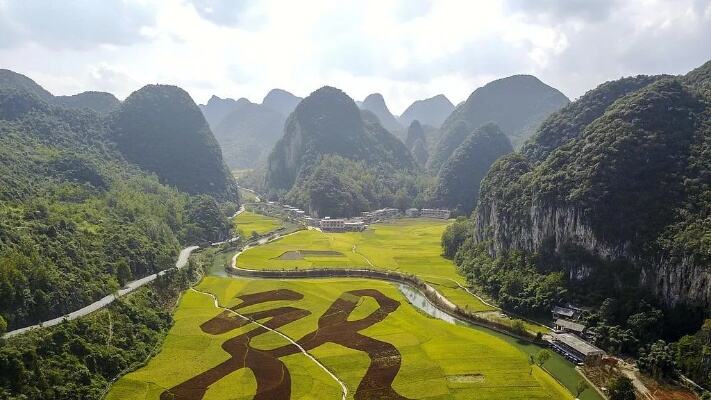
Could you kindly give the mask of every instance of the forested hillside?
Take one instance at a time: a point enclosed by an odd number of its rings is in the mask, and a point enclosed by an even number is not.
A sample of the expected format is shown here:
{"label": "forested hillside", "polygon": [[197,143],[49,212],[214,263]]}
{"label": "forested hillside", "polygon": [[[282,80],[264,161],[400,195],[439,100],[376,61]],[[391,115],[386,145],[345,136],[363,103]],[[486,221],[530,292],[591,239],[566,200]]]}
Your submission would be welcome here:
{"label": "forested hillside", "polygon": [[84,108],[92,110],[102,114],[107,114],[117,109],[121,103],[114,95],[104,92],[89,91],[69,96],[59,96],[55,97],[55,101],[60,105],[69,108],[81,109]]}
{"label": "forested hillside", "polygon": [[489,122],[495,122],[509,138],[515,147],[520,146],[550,114],[565,106],[569,101],[561,92],[545,84],[532,75],[516,75],[497,80],[475,90],[464,103],[460,104],[443,123],[441,129],[441,136],[428,162],[428,169],[435,174],[463,141],[472,131]]}
{"label": "forested hillside", "polygon": [[[218,240],[227,236],[229,229],[221,206],[210,196],[194,197],[160,183],[156,176],[147,174],[136,165],[128,163],[119,151],[105,117],[88,109],[76,110],[57,106],[53,96],[22,75],[18,85],[4,82],[0,94],[0,316],[7,321],[10,330],[75,310],[114,291],[128,281],[173,266],[179,248],[184,244]],[[48,101],[43,100],[35,94],[41,93]]]}
{"label": "forested hillside", "polygon": [[110,116],[111,137],[116,142],[121,153],[130,161],[148,171],[156,173],[161,182],[191,194],[212,194],[224,200],[233,200],[237,198],[236,182],[223,161],[220,148],[201,112],[188,93],[178,87],[165,85],[148,85],[130,95],[123,103],[117,112]]}
{"label": "forested hillside", "polygon": [[422,126],[418,120],[414,120],[410,124],[407,130],[406,136],[404,141],[405,145],[410,151],[417,164],[423,167],[425,166],[429,155],[427,147],[427,137]]}
{"label": "forested hillside", "polygon": [[432,202],[435,206],[454,210],[456,214],[469,215],[474,208],[479,196],[480,182],[486,175],[491,165],[500,157],[513,151],[510,141],[497,125],[489,123],[472,132],[456,150],[440,169],[432,196]]}
{"label": "forested hillside", "polygon": [[319,215],[354,215],[366,209],[383,205],[393,205],[398,194],[405,200],[411,192],[418,193],[414,188],[416,164],[402,142],[381,126],[376,116],[368,112],[359,110],[354,101],[340,90],[330,87],[324,87],[314,92],[300,103],[286,122],[283,138],[278,141],[269,157],[266,183],[273,196],[283,197],[287,201]]}
{"label": "forested hillside", "polygon": [[[594,306],[606,305],[609,315],[598,315],[588,322],[599,345],[612,351],[646,354],[652,350],[645,346],[660,338],[675,339],[698,328],[711,309],[711,271],[708,267],[711,246],[708,238],[711,197],[711,98],[709,94],[711,62],[684,76],[636,77],[605,83],[549,118],[521,152],[506,156],[495,163],[482,183],[480,198],[471,227],[447,238],[447,253],[454,254],[460,267],[508,308],[529,313],[541,312],[563,298]],[[645,326],[658,326],[652,333]]]}

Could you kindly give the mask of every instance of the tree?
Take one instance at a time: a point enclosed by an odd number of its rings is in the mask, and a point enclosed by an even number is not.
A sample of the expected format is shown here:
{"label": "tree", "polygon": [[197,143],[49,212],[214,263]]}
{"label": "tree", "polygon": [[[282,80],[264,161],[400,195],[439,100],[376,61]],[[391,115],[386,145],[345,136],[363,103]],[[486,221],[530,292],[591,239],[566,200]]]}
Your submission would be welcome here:
{"label": "tree", "polygon": [[3,316],[0,315],[0,336],[4,335],[7,331],[7,323]]}
{"label": "tree", "polygon": [[639,369],[644,372],[649,374],[656,379],[661,379],[670,378],[674,376],[676,372],[676,368],[674,360],[674,350],[662,340],[659,340],[651,345],[648,351],[640,350],[640,356],[637,362]]}
{"label": "tree", "polygon": [[526,330],[523,321],[519,320],[520,319],[516,319],[512,321],[512,330],[516,333],[523,335],[526,334]]}
{"label": "tree", "polygon": [[624,376],[619,376],[609,385],[610,400],[635,400],[636,398],[634,387],[631,380]]}
{"label": "tree", "polygon": [[584,380],[580,380],[576,385],[576,397],[580,397],[581,394],[586,390],[590,388],[589,384]]}
{"label": "tree", "polygon": [[549,350],[545,349],[541,349],[536,355],[536,362],[541,368],[544,364],[546,362],[551,358],[551,354]]}
{"label": "tree", "polygon": [[130,268],[125,260],[120,260],[117,264],[116,271],[119,284],[122,287],[131,279],[132,275]]}

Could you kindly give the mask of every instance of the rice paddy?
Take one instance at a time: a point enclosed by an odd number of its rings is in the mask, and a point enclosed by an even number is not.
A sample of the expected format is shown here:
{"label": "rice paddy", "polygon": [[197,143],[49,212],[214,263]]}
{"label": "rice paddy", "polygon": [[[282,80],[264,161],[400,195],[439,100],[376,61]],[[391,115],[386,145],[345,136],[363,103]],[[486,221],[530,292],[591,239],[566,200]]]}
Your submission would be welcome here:
{"label": "rice paddy", "polygon": [[250,237],[254,231],[255,232],[260,235],[264,235],[277,229],[282,226],[282,221],[276,218],[255,213],[249,211],[245,211],[234,217],[233,222],[235,228],[242,237]]}
{"label": "rice paddy", "polygon": [[[410,305],[394,285],[373,280],[333,279],[277,281],[211,277],[204,279],[198,287],[185,293],[175,314],[175,322],[160,352],[143,367],[125,376],[115,383],[108,394],[107,399],[341,399],[341,384],[345,385],[349,399],[573,399],[568,391],[540,367],[528,364],[528,352],[514,342],[484,330],[455,325],[427,317]],[[216,307],[212,297],[204,293],[213,294],[220,305],[233,311]],[[247,316],[257,323],[243,319],[235,313]],[[304,354],[294,343],[298,343],[309,355]]]}

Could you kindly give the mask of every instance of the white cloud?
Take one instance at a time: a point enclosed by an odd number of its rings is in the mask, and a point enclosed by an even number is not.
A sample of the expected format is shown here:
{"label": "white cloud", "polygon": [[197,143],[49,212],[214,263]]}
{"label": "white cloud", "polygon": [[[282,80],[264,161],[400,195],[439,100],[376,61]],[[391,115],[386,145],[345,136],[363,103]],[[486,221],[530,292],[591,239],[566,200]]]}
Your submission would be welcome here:
{"label": "white cloud", "polygon": [[707,0],[567,0],[466,2],[451,0],[374,0],[352,1],[308,0],[293,1],[269,0],[126,0],[51,2],[0,0],[0,66],[23,72],[59,95],[93,89],[112,91],[121,98],[147,83],[171,83],[185,88],[201,103],[214,94],[224,97],[247,97],[257,102],[273,87],[283,88],[303,96],[325,84],[337,86],[359,100],[372,92],[382,92],[393,112],[400,112],[413,100],[444,93],[455,103],[464,100],[472,90],[488,81],[517,73],[532,73],[574,98],[604,81],[638,73],[682,73],[711,58],[711,1]]}

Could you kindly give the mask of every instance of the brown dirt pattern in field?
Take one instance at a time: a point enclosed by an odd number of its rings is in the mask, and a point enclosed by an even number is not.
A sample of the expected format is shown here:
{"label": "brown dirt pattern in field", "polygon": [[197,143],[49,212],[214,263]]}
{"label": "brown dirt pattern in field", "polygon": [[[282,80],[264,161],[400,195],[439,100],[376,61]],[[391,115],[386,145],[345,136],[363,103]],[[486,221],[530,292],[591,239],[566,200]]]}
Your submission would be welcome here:
{"label": "brown dirt pattern in field", "polygon": [[[349,299],[344,296],[339,297],[319,319],[317,330],[302,337],[296,342],[307,351],[329,342],[368,353],[370,364],[354,395],[356,400],[385,399],[390,400],[407,399],[392,389],[392,383],[400,368],[401,358],[399,351],[392,344],[361,335],[360,331],[380,322],[399,307],[398,302],[373,289],[347,291]],[[245,368],[251,369],[258,384],[254,400],[288,400],[291,395],[291,381],[289,371],[279,358],[301,352],[299,348],[292,344],[269,350],[260,350],[252,348],[249,343],[252,338],[268,332],[266,328],[259,326],[252,330],[228,340],[221,346],[232,356],[228,360],[162,393],[161,400],[201,400],[209,387],[232,372]],[[268,320],[262,324],[271,329],[275,329],[310,315],[310,311],[292,307],[279,307],[273,309],[243,314],[251,320]],[[286,289],[239,296],[243,302],[231,309],[236,310],[250,305],[277,300],[297,300],[303,298],[302,294]],[[200,326],[204,332],[216,335],[250,324],[247,320],[234,318],[226,311]],[[346,320],[362,297],[372,297],[380,307],[362,320],[350,321]]]}

